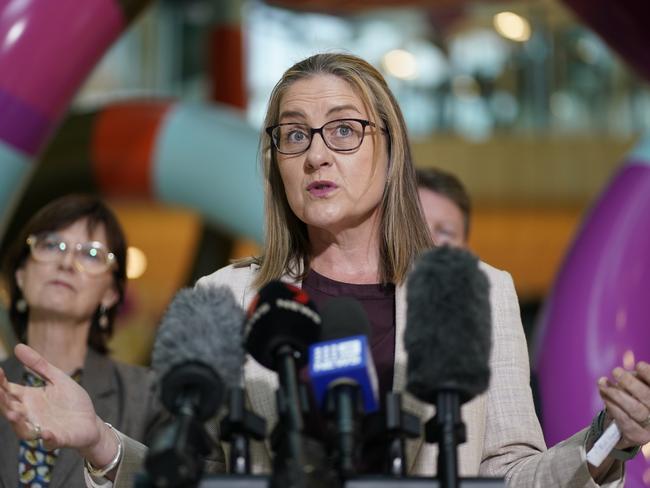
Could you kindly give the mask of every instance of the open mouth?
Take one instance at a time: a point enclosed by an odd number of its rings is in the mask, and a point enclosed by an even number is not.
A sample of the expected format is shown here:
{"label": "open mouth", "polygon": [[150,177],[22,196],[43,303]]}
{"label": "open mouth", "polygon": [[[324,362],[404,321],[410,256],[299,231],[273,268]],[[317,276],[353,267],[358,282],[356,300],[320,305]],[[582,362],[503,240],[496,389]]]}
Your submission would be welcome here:
{"label": "open mouth", "polygon": [[309,186],[307,186],[307,191],[311,191],[315,190],[319,191],[324,190],[332,190],[336,188],[338,188],[334,182],[330,181],[313,181],[315,182],[309,184]]}
{"label": "open mouth", "polygon": [[329,193],[339,187],[334,183],[330,181],[326,181],[322,180],[323,181],[319,181],[313,182],[307,186],[307,191],[311,194],[317,196],[321,196]]}

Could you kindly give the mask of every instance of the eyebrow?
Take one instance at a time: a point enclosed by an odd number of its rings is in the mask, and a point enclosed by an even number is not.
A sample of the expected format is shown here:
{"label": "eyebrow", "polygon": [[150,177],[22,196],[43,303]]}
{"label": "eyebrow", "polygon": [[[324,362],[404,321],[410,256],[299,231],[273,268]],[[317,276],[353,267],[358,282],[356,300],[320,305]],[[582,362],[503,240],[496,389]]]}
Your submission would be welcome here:
{"label": "eyebrow", "polygon": [[[331,108],[327,111],[326,116],[330,116],[330,115],[348,110],[352,110],[360,114],[361,114],[357,107],[351,104],[336,106]],[[290,110],[288,111],[284,111],[280,113],[279,120],[282,120],[286,118],[296,117],[297,118],[306,118],[305,112],[298,110]]]}

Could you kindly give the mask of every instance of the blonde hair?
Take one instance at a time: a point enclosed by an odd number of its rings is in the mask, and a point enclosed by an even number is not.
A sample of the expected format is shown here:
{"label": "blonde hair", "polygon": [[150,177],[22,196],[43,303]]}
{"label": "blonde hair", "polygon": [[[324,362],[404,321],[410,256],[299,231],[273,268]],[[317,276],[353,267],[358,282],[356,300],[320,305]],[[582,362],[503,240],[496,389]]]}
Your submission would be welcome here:
{"label": "blonde hair", "polygon": [[[414,259],[419,253],[432,245],[419,204],[414,168],[412,163],[405,125],[400,109],[381,74],[367,62],[353,55],[338,53],[326,53],[315,55],[299,62],[287,70],[272,91],[264,123],[265,128],[278,123],[281,101],[287,90],[294,82],[320,74],[330,74],[347,81],[360,97],[369,112],[369,119],[380,122],[387,134],[389,160],[387,181],[381,201],[380,244],[380,279],[382,283],[402,283]],[[303,279],[309,268],[310,243],[305,223],[299,220],[290,208],[277,164],[276,153],[267,134],[263,133],[260,145],[265,183],[265,243],[262,257],[255,259],[261,266],[253,285],[259,287],[287,273],[295,278]],[[379,143],[379,131],[374,132],[375,143]]]}

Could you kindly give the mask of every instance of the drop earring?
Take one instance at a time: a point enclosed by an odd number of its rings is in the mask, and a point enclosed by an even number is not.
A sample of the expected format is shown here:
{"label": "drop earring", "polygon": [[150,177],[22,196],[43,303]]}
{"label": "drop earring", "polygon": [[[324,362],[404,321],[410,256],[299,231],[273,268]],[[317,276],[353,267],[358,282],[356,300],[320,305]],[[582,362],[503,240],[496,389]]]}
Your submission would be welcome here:
{"label": "drop earring", "polygon": [[99,326],[102,330],[106,330],[108,328],[109,322],[107,314],[107,309],[105,305],[101,304],[99,308],[99,318],[98,322]]}
{"label": "drop earring", "polygon": [[18,312],[22,314],[26,313],[27,311],[28,306],[26,301],[24,298],[20,298],[15,302],[15,307]]}

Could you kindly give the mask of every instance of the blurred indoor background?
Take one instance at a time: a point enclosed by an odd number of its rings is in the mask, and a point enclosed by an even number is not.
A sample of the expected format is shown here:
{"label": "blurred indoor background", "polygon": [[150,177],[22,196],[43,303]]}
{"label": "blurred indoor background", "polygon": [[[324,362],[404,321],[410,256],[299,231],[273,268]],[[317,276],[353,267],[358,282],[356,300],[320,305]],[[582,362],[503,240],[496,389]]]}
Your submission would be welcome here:
{"label": "blurred indoor background", "polygon": [[[398,1],[276,0],[160,0],[148,6],[102,58],[76,94],[64,120],[39,155],[40,162],[8,220],[1,244],[8,244],[27,217],[49,200],[68,191],[102,191],[101,177],[90,175],[87,132],[98,112],[119,102],[137,100],[155,107],[181,101],[191,106],[228,105],[239,111],[255,133],[259,130],[270,90],[286,68],[309,54],[325,50],[345,50],[369,60],[386,76],[403,109],[412,139],[417,166],[436,166],[455,172],[466,185],[474,203],[470,247],[485,261],[512,274],[519,294],[526,331],[532,344],[537,314],[584,216],[631,149],[650,128],[650,88],[632,59],[622,59],[605,33],[592,31],[589,20],[577,14],[586,2],[552,0],[498,1],[444,0]],[[121,184],[104,193],[125,226],[130,243],[130,279],[127,298],[112,345],[115,356],[129,362],[147,364],[156,325],[176,290],[228,263],[231,258],[255,253],[260,233],[238,233],[206,217],[205,212],[191,205],[166,202],[152,192]],[[257,142],[233,140],[233,151],[252,155],[244,164],[256,169]],[[0,314],[0,358],[12,342],[5,316]],[[106,151],[120,152],[127,137],[122,133]],[[117,177],[130,178],[128,157]],[[133,159],[147,151],[128,148]]]}
{"label": "blurred indoor background", "polygon": [[[402,107],[412,138],[417,166],[435,165],[455,172],[467,186],[475,205],[470,245],[486,262],[513,273],[528,328],[533,326],[535,312],[549,287],[582,215],[641,134],[650,128],[650,88],[599,36],[582,23],[566,5],[556,0],[494,2],[446,1],[394,2],[161,0],[150,5],[102,59],[73,100],[69,118],[91,112],[118,100],[177,99],[200,103],[221,102],[240,108],[255,130],[260,127],[270,89],[288,66],[309,54],[324,50],[345,50],[368,59],[387,77]],[[108,196],[126,228],[132,248],[132,274],[127,302],[114,341],[115,355],[132,362],[146,362],[157,322],[173,292],[225,264],[229,258],[255,252],[255,243],[211,226],[194,209],[160,204],[149,195]],[[27,216],[52,198],[67,191],[83,191],[87,178],[73,177],[74,169],[49,169],[43,164],[25,191],[2,241],[7,244]],[[52,159],[62,141],[55,134],[43,157]]]}

